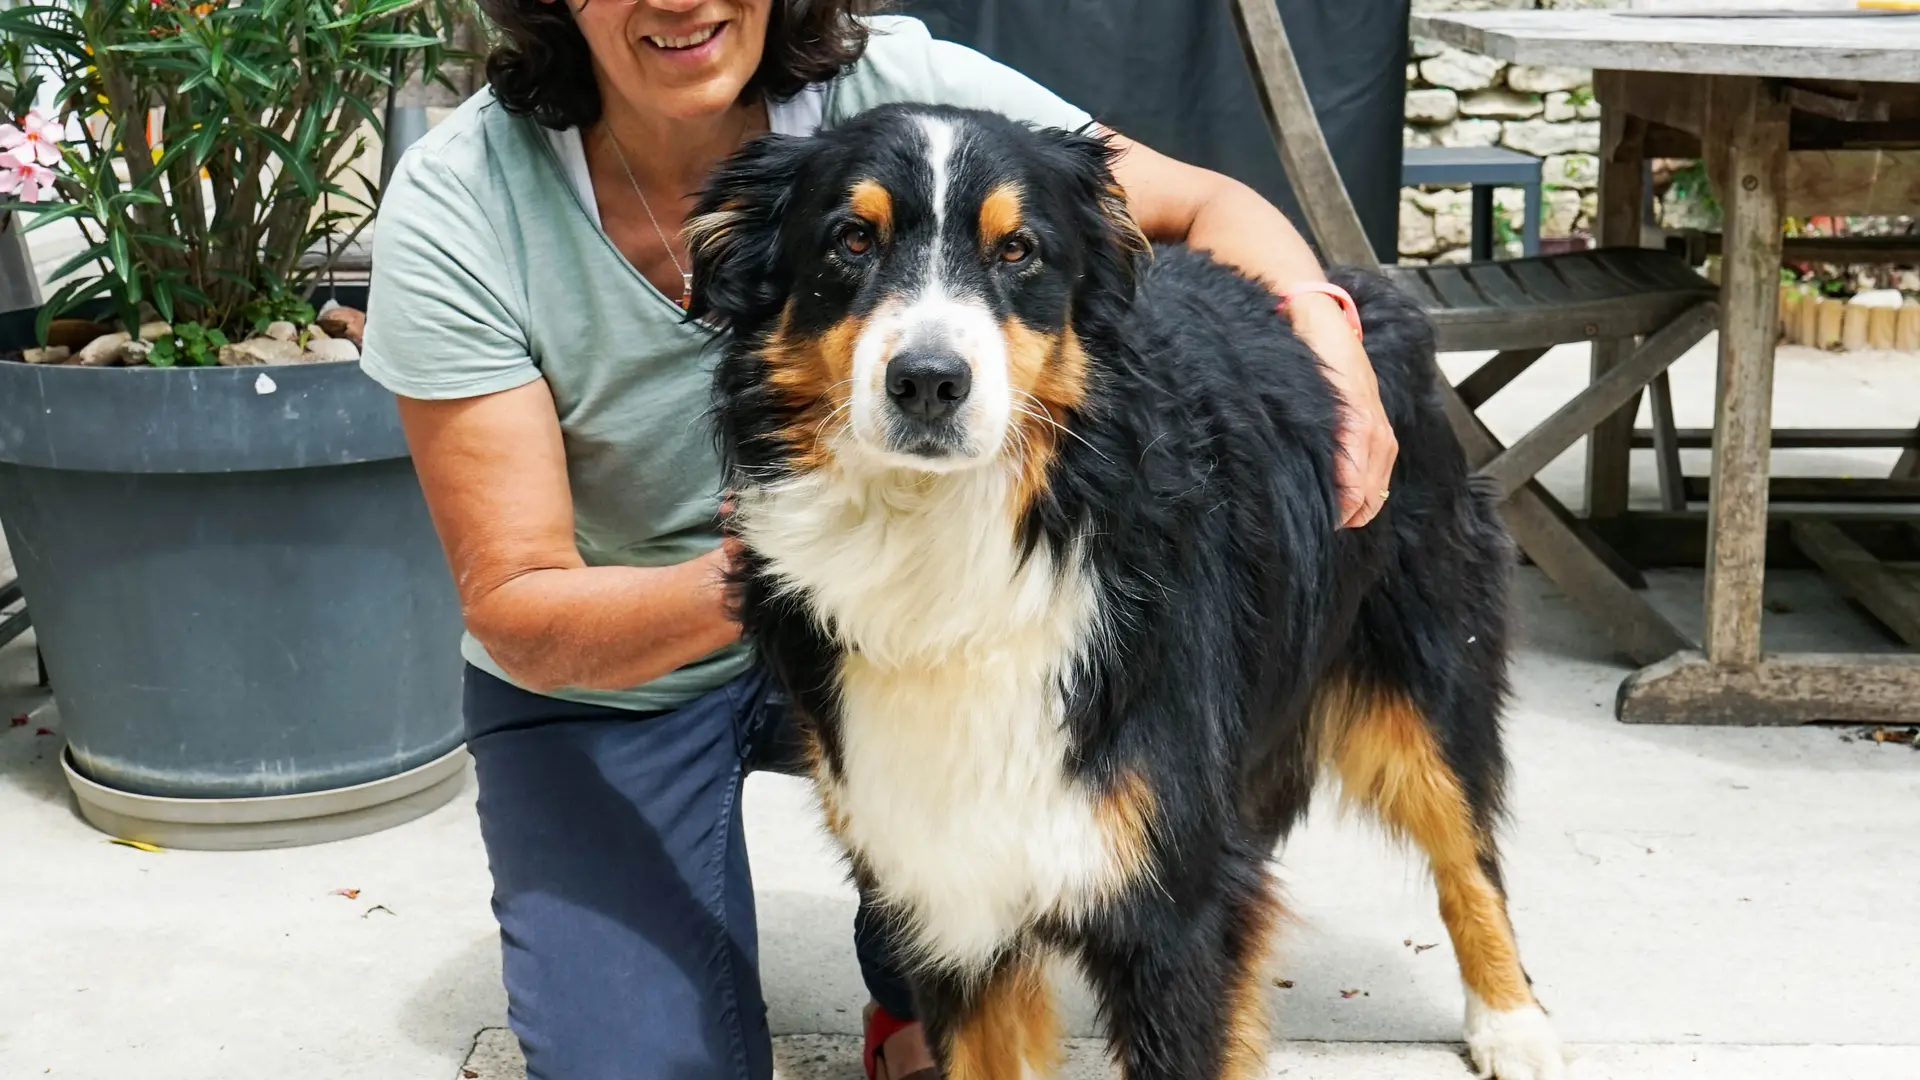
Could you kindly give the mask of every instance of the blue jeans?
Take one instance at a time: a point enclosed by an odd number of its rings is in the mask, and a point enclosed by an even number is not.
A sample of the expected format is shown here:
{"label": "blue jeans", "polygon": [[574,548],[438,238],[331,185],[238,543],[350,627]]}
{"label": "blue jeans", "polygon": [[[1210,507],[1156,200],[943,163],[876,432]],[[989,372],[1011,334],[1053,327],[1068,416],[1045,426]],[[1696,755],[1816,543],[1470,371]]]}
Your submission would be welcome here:
{"label": "blue jeans", "polygon": [[[675,711],[648,714],[577,704],[526,692],[469,666],[465,674],[464,706],[469,748],[477,765],[479,818],[494,884],[493,908],[500,927],[510,1023],[526,1054],[529,1080],[767,1080],[772,1076],[771,1047],[758,973],[754,897],[739,805],[743,779],[750,770],[800,771],[800,747],[785,707],[763,672],[754,671]],[[872,997],[895,1016],[912,1017],[912,993],[893,962],[877,918],[862,904],[853,927],[862,972]]]}

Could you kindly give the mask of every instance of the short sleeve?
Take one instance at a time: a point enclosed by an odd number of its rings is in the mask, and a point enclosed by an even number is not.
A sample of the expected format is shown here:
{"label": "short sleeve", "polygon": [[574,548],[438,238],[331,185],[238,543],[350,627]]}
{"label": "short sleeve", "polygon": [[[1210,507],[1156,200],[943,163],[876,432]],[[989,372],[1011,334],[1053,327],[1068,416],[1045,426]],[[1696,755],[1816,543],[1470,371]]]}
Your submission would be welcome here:
{"label": "short sleeve", "polygon": [[1092,122],[1093,117],[1024,74],[967,46],[933,37],[923,21],[905,16],[873,16],[869,21],[871,32],[865,56],[835,89],[830,109],[836,118],[845,118],[879,105],[902,102],[949,105],[991,111],[1041,126],[1077,130]]}
{"label": "short sleeve", "polygon": [[531,358],[525,324],[517,315],[519,291],[511,285],[509,261],[483,207],[445,165],[431,154],[405,154],[383,198],[374,227],[372,275],[361,365],[368,376],[398,395],[430,400],[477,396],[514,388],[541,377]]}

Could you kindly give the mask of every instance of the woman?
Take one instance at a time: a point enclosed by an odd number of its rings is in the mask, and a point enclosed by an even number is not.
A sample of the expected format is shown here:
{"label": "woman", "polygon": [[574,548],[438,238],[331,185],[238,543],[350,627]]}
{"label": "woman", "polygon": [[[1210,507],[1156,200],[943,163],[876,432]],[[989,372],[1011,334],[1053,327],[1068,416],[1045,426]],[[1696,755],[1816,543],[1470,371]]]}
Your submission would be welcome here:
{"label": "woman", "polygon": [[[682,322],[689,260],[677,233],[705,174],[721,158],[761,132],[804,133],[884,101],[917,100],[986,107],[1043,124],[1078,127],[1090,118],[1028,80],[905,19],[860,18],[873,0],[487,0],[505,40],[487,63],[490,85],[406,153],[382,202],[363,366],[395,394],[423,488],[464,603],[467,719],[513,1024],[535,1079],[768,1077],[771,1053],[757,976],[753,900],[738,805],[742,775],[755,767],[794,768],[784,715],[723,610],[717,517],[719,467],[704,425],[711,332]],[[1281,288],[1324,280],[1308,247],[1280,214],[1242,185],[1132,145],[1116,169],[1144,231],[1156,239],[1189,241]],[[1351,405],[1344,436],[1347,525],[1364,525],[1383,501],[1395,451],[1367,362],[1335,300],[1306,293],[1290,304],[1295,325],[1320,354]],[[920,1075],[932,1064],[880,927],[862,908],[854,936],[870,995],[868,1072],[893,1080]]]}

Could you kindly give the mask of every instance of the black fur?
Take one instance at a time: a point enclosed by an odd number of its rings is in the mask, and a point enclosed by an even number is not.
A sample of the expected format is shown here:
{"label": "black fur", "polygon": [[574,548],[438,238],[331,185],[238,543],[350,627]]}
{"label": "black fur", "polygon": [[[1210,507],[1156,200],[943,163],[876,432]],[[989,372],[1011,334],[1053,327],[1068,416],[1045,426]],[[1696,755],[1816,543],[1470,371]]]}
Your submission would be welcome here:
{"label": "black fur", "polygon": [[[1141,253],[1110,193],[1107,147],[1092,136],[1031,130],[996,117],[954,112],[978,135],[980,175],[1010,170],[1047,196],[1033,210],[1051,280],[991,285],[993,303],[1046,330],[1069,324],[1091,359],[1088,397],[1059,443],[1045,492],[1022,525],[1028,541],[1061,548],[1083,536],[1115,646],[1092,660],[1069,707],[1075,757],[1065,765],[1098,786],[1128,771],[1145,779],[1157,807],[1155,876],[1085,925],[1040,927],[1034,932],[1078,956],[1099,993],[1115,1048],[1131,1078],[1207,1078],[1220,1073],[1225,1003],[1266,895],[1265,860],[1305,809],[1317,769],[1310,705],[1329,680],[1345,680],[1409,700],[1426,722],[1481,825],[1490,830],[1500,810],[1504,763],[1496,720],[1506,688],[1508,542],[1488,498],[1476,490],[1435,395],[1434,335],[1418,310],[1379,276],[1336,273],[1361,308],[1366,343],[1400,447],[1390,501],[1367,528],[1338,530],[1334,481],[1338,402],[1314,355],[1293,335],[1266,288],[1180,246]],[[870,283],[823,266],[817,255],[853,169],[913,166],[898,150],[910,113],[888,108],[814,139],[766,139],[721,169],[697,213],[733,205],[745,215],[724,239],[695,253],[695,312],[735,331],[716,373],[717,433],[734,485],[760,483],[790,467],[781,433],[792,408],[768,391],[758,351],[784,304],[817,329],[871,303]],[[831,762],[837,753],[834,677],[839,653],[801,599],[776,597],[750,551],[739,575],[739,616],[759,655],[797,699]],[[921,974],[922,1012],[936,1038],[967,1009],[967,983],[933,969]]]}

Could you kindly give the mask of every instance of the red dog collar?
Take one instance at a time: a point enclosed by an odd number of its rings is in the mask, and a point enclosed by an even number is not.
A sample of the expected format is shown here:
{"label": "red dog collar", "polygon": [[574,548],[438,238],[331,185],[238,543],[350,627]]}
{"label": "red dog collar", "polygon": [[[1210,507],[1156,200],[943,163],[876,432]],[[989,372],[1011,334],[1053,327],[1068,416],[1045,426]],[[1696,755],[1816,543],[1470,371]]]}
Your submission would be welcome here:
{"label": "red dog collar", "polygon": [[1356,338],[1363,337],[1361,322],[1355,301],[1345,289],[1328,282],[1301,282],[1279,290],[1280,303],[1279,308],[1283,311],[1295,296],[1306,293],[1316,293],[1329,296],[1339,303]]}

